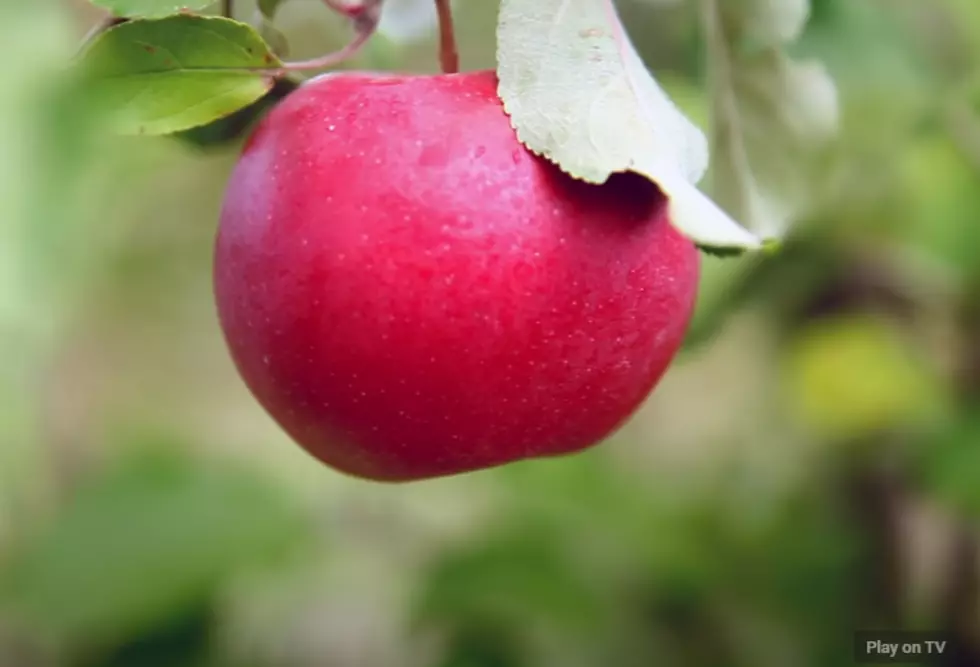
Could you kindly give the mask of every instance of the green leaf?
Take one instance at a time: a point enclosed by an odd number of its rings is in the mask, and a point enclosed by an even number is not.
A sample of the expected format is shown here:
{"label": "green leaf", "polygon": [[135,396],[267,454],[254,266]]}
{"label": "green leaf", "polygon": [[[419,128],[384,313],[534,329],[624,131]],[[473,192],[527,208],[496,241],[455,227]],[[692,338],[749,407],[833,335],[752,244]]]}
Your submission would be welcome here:
{"label": "green leaf", "polygon": [[199,11],[213,4],[215,0],[93,0],[93,3],[109,10],[116,16],[132,18],[162,18],[183,11]]}
{"label": "green leaf", "polygon": [[517,527],[512,533],[496,534],[491,540],[449,553],[434,564],[427,580],[427,589],[417,612],[425,621],[465,621],[471,618],[513,623],[518,626],[532,619],[546,619],[550,623],[563,625],[576,633],[596,632],[603,620],[603,592],[600,584],[577,572],[575,558],[570,558],[557,536],[547,529],[551,524]]}
{"label": "green leaf", "polygon": [[265,115],[281,101],[297,89],[300,83],[294,79],[285,77],[278,80],[272,90],[257,102],[234,113],[211,123],[175,134],[175,138],[185,141],[199,148],[212,148],[221,147],[236,141],[250,132]]}
{"label": "green leaf", "polygon": [[84,54],[82,63],[88,80],[88,99],[94,107],[111,115],[115,127],[120,133],[155,135],[169,134],[199,126],[229,115],[257,101],[270,91],[275,79],[267,72],[246,70],[277,67],[282,64],[257,33],[248,25],[225,18],[178,15],[163,19],[131,21],[115,27],[101,35]]}
{"label": "green leaf", "polygon": [[244,568],[262,564],[287,553],[303,533],[302,520],[286,497],[259,478],[242,470],[207,468],[181,458],[141,456],[81,490],[62,514],[12,561],[0,581],[0,604],[40,632],[71,642],[99,643],[117,641],[169,621],[213,597],[217,587]]}
{"label": "green leaf", "polygon": [[274,19],[279,8],[285,0],[258,0],[258,8],[262,15],[270,20]]}
{"label": "green leaf", "polygon": [[681,231],[703,247],[730,249],[759,249],[761,240],[738,224],[694,186],[708,167],[707,141],[701,131],[683,115],[647,71],[627,35],[610,0],[502,0],[497,31],[499,94],[518,136],[530,150],[549,159],[572,176],[593,183],[604,183],[612,173],[632,171],[653,180],[670,199],[672,221]]}

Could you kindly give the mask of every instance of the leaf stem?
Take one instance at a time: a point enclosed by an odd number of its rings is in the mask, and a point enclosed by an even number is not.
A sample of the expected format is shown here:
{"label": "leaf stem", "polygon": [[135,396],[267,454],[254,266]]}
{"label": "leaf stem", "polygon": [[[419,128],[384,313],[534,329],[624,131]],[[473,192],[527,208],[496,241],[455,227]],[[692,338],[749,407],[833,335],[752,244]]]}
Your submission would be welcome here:
{"label": "leaf stem", "polygon": [[350,42],[340,49],[331,53],[311,59],[284,63],[282,67],[267,71],[274,75],[281,76],[291,72],[296,72],[309,70],[326,69],[340,64],[357,55],[370,38],[371,34],[359,32]]}
{"label": "leaf stem", "polygon": [[447,73],[459,73],[459,58],[455,34],[450,0],[435,0],[439,23],[440,33],[439,59],[442,72]]}
{"label": "leaf stem", "polygon": [[355,30],[355,36],[342,48],[334,52],[313,59],[284,63],[282,67],[265,71],[274,76],[283,76],[289,73],[308,70],[325,69],[342,63],[357,55],[375,32],[380,21],[383,0],[362,0],[355,4],[348,4],[342,0],[323,0],[326,6],[351,20]]}

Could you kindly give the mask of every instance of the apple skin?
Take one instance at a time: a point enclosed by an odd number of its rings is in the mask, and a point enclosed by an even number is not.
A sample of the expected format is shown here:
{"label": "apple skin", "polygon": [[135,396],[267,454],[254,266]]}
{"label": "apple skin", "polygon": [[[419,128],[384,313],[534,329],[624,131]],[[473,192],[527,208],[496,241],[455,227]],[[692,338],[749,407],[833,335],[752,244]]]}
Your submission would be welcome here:
{"label": "apple skin", "polygon": [[314,79],[289,96],[265,117],[248,141],[228,185],[215,250],[214,283],[219,319],[235,364],[254,396],[297,443],[330,467],[353,476],[389,482],[423,479],[482,469],[525,458],[567,454],[587,448],[612,434],[648,396],[678,351],[694,308],[700,264],[697,248],[669,224],[665,198],[653,183],[633,174],[616,175],[600,187],[575,180],[521,146],[496,94],[497,78],[492,71],[433,76],[340,73]]}

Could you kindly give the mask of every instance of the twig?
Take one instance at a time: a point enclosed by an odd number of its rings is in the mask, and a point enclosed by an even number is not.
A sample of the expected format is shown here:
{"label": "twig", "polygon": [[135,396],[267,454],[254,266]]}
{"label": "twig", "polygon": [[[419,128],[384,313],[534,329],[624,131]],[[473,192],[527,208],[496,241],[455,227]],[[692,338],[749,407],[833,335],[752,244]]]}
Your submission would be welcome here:
{"label": "twig", "polygon": [[352,40],[339,50],[313,59],[284,63],[282,67],[270,70],[256,70],[259,71],[267,71],[274,76],[282,76],[289,73],[308,70],[325,69],[342,63],[358,54],[367,42],[373,33],[373,29],[369,32],[358,32]]}
{"label": "twig", "polygon": [[457,73],[459,69],[459,58],[454,29],[452,11],[450,0],[435,0],[439,23],[440,33],[440,46],[439,57],[441,69],[444,73]]}
{"label": "twig", "polygon": [[292,72],[329,68],[339,64],[357,55],[375,32],[380,21],[383,0],[365,0],[353,5],[347,4],[342,0],[324,0],[325,4],[333,10],[347,17],[352,21],[356,33],[351,41],[339,50],[319,57],[303,61],[288,62],[279,68],[259,71],[267,71],[274,76],[283,76]]}

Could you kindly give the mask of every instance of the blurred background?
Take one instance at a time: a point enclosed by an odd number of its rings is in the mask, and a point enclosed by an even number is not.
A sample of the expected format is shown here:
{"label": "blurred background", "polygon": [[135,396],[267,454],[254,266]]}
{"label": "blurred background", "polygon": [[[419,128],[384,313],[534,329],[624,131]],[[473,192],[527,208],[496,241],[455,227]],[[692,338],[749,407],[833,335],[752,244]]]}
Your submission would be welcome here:
{"label": "blurred background", "polygon": [[[0,70],[0,475],[0,666],[5,667],[646,667],[829,667],[851,664],[855,629],[927,629],[954,632],[962,651],[935,664],[980,666],[980,119],[974,78],[980,61],[980,3],[970,0],[813,0],[812,18],[791,52],[823,61],[836,82],[841,108],[840,132],[806,178],[814,199],[779,255],[734,260],[706,258],[701,302],[685,350],[639,414],[609,442],[581,455],[402,486],[358,482],[322,467],[285,438],[240,383],[223,344],[211,300],[210,261],[222,190],[240,146],[240,128],[224,123],[168,139],[113,139],[72,102],[71,79],[63,70],[86,32],[103,17],[84,0],[0,4],[0,40],[9,56]],[[709,117],[702,38],[692,2],[625,0],[618,5],[639,50],[667,90],[702,125]],[[391,21],[351,68],[436,70],[433,36],[410,12]],[[347,27],[315,0],[285,2],[276,21],[297,59],[341,46]],[[493,67],[494,1],[459,0],[456,15],[464,69]],[[251,20],[255,3],[239,2],[240,19]]]}

